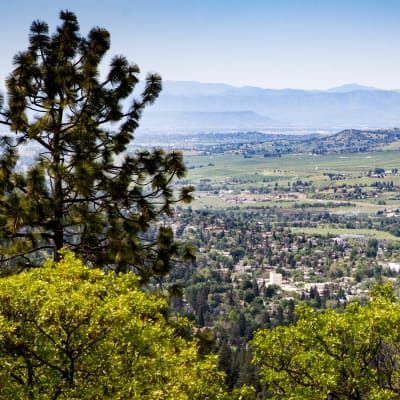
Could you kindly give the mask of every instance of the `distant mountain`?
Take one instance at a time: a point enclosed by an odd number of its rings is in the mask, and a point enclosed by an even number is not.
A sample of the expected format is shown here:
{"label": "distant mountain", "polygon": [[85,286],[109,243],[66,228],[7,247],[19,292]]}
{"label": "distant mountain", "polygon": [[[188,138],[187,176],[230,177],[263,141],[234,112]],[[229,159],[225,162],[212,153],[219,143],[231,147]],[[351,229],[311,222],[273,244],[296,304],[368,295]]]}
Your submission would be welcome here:
{"label": "distant mountain", "polygon": [[208,131],[216,129],[231,130],[248,130],[287,126],[295,126],[315,128],[386,128],[400,125],[400,92],[385,90],[354,84],[349,84],[323,91],[310,91],[295,89],[286,89],[278,90],[247,86],[239,87],[224,84],[212,83],[165,81],[162,93],[153,106],[144,113],[141,129],[153,131]]}
{"label": "distant mountain", "polygon": [[357,91],[370,91],[383,90],[373,87],[360,85],[358,84],[345,84],[338,87],[333,87],[335,88],[328,89],[328,92],[345,93]]}
{"label": "distant mountain", "polygon": [[252,111],[221,112],[203,111],[185,111],[181,112],[171,111],[162,111],[156,112],[150,111],[145,113],[140,124],[153,131],[157,131],[162,127],[164,131],[174,132],[197,131],[213,131],[220,130],[224,131],[235,130],[248,130],[250,126],[254,129],[261,129],[274,123],[270,118],[262,116]]}
{"label": "distant mountain", "polygon": [[199,96],[203,95],[207,96],[212,95],[217,95],[228,91],[235,87],[227,84],[213,83],[204,83],[193,81],[163,81],[163,92],[170,95],[179,96]]}

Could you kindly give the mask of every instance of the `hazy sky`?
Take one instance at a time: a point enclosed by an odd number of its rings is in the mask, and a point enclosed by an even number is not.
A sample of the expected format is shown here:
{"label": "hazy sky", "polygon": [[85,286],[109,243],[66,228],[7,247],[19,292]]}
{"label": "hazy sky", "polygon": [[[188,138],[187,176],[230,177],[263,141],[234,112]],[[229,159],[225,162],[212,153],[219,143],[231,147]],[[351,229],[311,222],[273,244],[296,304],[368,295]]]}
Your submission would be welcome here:
{"label": "hazy sky", "polygon": [[2,3],[0,30],[1,42],[0,79],[1,85],[10,69],[12,56],[15,52],[26,48],[29,26],[33,19],[45,19],[50,25],[51,31],[56,27],[59,10],[67,8],[77,14],[84,34],[94,25],[102,26],[110,30],[112,43],[111,54],[125,54],[129,59],[138,63],[143,71],[157,71],[166,79],[229,83],[235,85],[251,85],[274,88],[289,87],[311,89],[321,89],[353,82],[385,88],[400,88],[400,0],[171,0],[7,0]]}

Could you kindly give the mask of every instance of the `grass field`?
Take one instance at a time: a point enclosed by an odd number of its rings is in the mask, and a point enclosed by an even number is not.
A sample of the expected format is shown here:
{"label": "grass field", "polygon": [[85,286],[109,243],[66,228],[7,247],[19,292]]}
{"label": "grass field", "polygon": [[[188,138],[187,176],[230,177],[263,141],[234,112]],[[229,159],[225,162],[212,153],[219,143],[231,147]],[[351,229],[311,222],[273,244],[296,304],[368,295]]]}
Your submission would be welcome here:
{"label": "grass field", "polygon": [[284,208],[289,208],[293,207],[296,201],[273,201],[263,202],[251,201],[243,203],[238,203],[226,202],[217,196],[209,196],[205,197],[197,197],[189,206],[194,209],[206,208],[208,207],[218,209],[235,208],[239,207],[240,208],[269,207]]}
{"label": "grass field", "polygon": [[353,235],[363,235],[367,237],[373,237],[377,239],[386,240],[394,240],[398,241],[400,238],[395,236],[390,233],[376,230],[372,229],[354,229],[338,228],[334,228],[327,226],[323,226],[315,228],[292,228],[292,232],[297,233],[303,233],[308,235],[325,236],[337,236],[346,234]]}
{"label": "grass field", "polygon": [[[312,181],[315,188],[323,188],[329,185],[338,187],[345,184],[353,186],[357,184],[366,185],[365,191],[371,191],[370,185],[377,181],[384,182],[392,182],[400,187],[400,176],[388,176],[384,178],[368,177],[367,172],[378,167],[388,170],[395,168],[400,169],[400,151],[386,151],[384,152],[340,154],[333,154],[317,156],[306,154],[291,154],[280,157],[272,158],[257,157],[247,158],[240,154],[226,154],[208,156],[186,155],[185,160],[188,170],[187,180],[196,186],[202,182],[210,184],[214,187],[242,190],[255,187],[267,186],[271,188],[276,182],[282,188],[286,187],[296,180]],[[303,199],[291,201],[258,201],[233,204],[213,195],[197,198],[191,206],[195,208],[210,207],[214,208],[247,207],[272,207],[289,208],[295,205],[299,206],[303,203],[308,204],[314,204],[319,201],[326,202],[328,192],[322,193],[316,192]],[[345,206],[341,208],[336,207],[330,211],[338,213],[364,213],[373,214],[388,207],[400,207],[400,199],[396,199],[395,192],[382,193],[379,199],[369,198],[364,200],[350,201],[355,205],[351,207]],[[327,173],[332,173],[345,175],[344,179],[330,181]]]}
{"label": "grass field", "polygon": [[228,154],[208,156],[188,156],[184,159],[189,169],[188,178],[196,182],[201,179],[208,178],[215,182],[233,178],[240,178],[248,180],[262,181],[263,178],[268,177],[275,180],[285,180],[297,177],[317,178],[324,180],[329,179],[323,176],[324,173],[340,173],[356,175],[363,174],[376,167],[381,167],[387,169],[400,168],[400,151],[387,151],[383,152],[339,154],[316,156],[305,154],[293,154],[285,155],[279,158],[265,158],[261,157],[245,158],[241,155],[233,154]]}

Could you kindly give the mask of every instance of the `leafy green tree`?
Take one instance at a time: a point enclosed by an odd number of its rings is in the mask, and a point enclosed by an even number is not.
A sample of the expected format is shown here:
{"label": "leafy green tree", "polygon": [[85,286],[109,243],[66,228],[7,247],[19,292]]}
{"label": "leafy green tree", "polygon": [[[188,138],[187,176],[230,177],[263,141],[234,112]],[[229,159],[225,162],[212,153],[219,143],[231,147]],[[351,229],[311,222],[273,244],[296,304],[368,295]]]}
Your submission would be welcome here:
{"label": "leafy green tree", "polygon": [[[14,68],[7,80],[7,107],[3,108],[1,123],[7,126],[12,134],[2,138],[3,152],[0,161],[0,265],[36,265],[47,255],[51,254],[57,260],[60,248],[68,247],[88,263],[121,271],[133,269],[144,277],[167,274],[173,264],[172,260],[180,258],[185,252],[174,239],[172,229],[156,223],[157,217],[172,214],[174,202],[191,200],[192,187],[184,187],[177,196],[171,187],[173,179],[184,177],[185,171],[181,152],[167,152],[160,149],[138,151],[133,154],[126,153],[144,108],[155,101],[161,90],[161,76],[150,73],[146,78],[144,88],[139,96],[131,98],[138,79],[139,67],[122,56],[112,58],[108,73],[101,80],[99,69],[102,60],[110,45],[110,35],[105,29],[94,27],[85,38],[81,36],[76,16],[71,12],[63,10],[60,14],[61,24],[51,36],[46,22],[34,21],[31,25],[28,50],[15,54]],[[25,172],[18,168],[18,149],[28,147],[36,152],[36,159]]]}
{"label": "leafy green tree", "polygon": [[270,330],[259,331],[253,340],[254,361],[260,368],[261,382],[268,385],[272,399],[358,400],[365,399],[399,399],[400,392],[400,302],[394,300],[387,286],[375,291],[373,300],[365,306],[356,303],[348,305],[342,314],[331,310],[320,312],[304,306],[297,311],[299,319],[295,325],[280,327]]}
{"label": "leafy green tree", "polygon": [[66,399],[187,400],[224,399],[223,374],[217,370],[217,359],[215,355],[199,356],[197,341],[184,339],[180,333],[190,328],[187,321],[179,318],[171,322],[165,317],[169,306],[164,299],[155,295],[149,295],[140,290],[137,277],[134,273],[121,274],[105,273],[98,269],[90,269],[70,253],[64,253],[64,258],[59,262],[48,261],[44,267],[29,270],[0,279],[0,399],[47,400]]}

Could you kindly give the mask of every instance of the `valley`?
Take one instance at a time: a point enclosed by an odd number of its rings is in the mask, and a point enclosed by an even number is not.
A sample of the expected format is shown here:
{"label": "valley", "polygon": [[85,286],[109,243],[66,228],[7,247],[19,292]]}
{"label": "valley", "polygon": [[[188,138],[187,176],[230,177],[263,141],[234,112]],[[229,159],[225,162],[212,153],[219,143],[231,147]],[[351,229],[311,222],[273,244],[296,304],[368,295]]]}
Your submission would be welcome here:
{"label": "valley", "polygon": [[[187,206],[179,206],[173,220],[173,228],[178,239],[190,242],[197,250],[197,260],[191,265],[178,265],[169,278],[171,282],[181,285],[184,297],[173,302],[174,310],[191,318],[203,334],[213,338],[215,350],[223,359],[227,351],[237,367],[226,367],[230,388],[244,383],[255,384],[254,371],[248,361],[251,357],[247,345],[255,330],[293,323],[296,318],[294,311],[296,304],[307,303],[318,309],[332,308],[342,310],[350,301],[366,302],[372,287],[378,283],[391,281],[398,292],[400,285],[400,151],[382,148],[380,139],[371,144],[371,134],[360,136],[359,145],[369,151],[341,152],[342,143],[351,142],[351,130],[339,135],[341,140],[326,153],[316,154],[308,150],[266,157],[260,149],[281,144],[283,139],[280,135],[268,142],[225,143],[206,149],[202,143],[183,149],[188,170],[188,176],[176,185],[194,185],[196,189],[194,202]],[[287,136],[284,140],[290,146],[317,143],[314,137]],[[335,144],[334,134],[318,140]]]}

